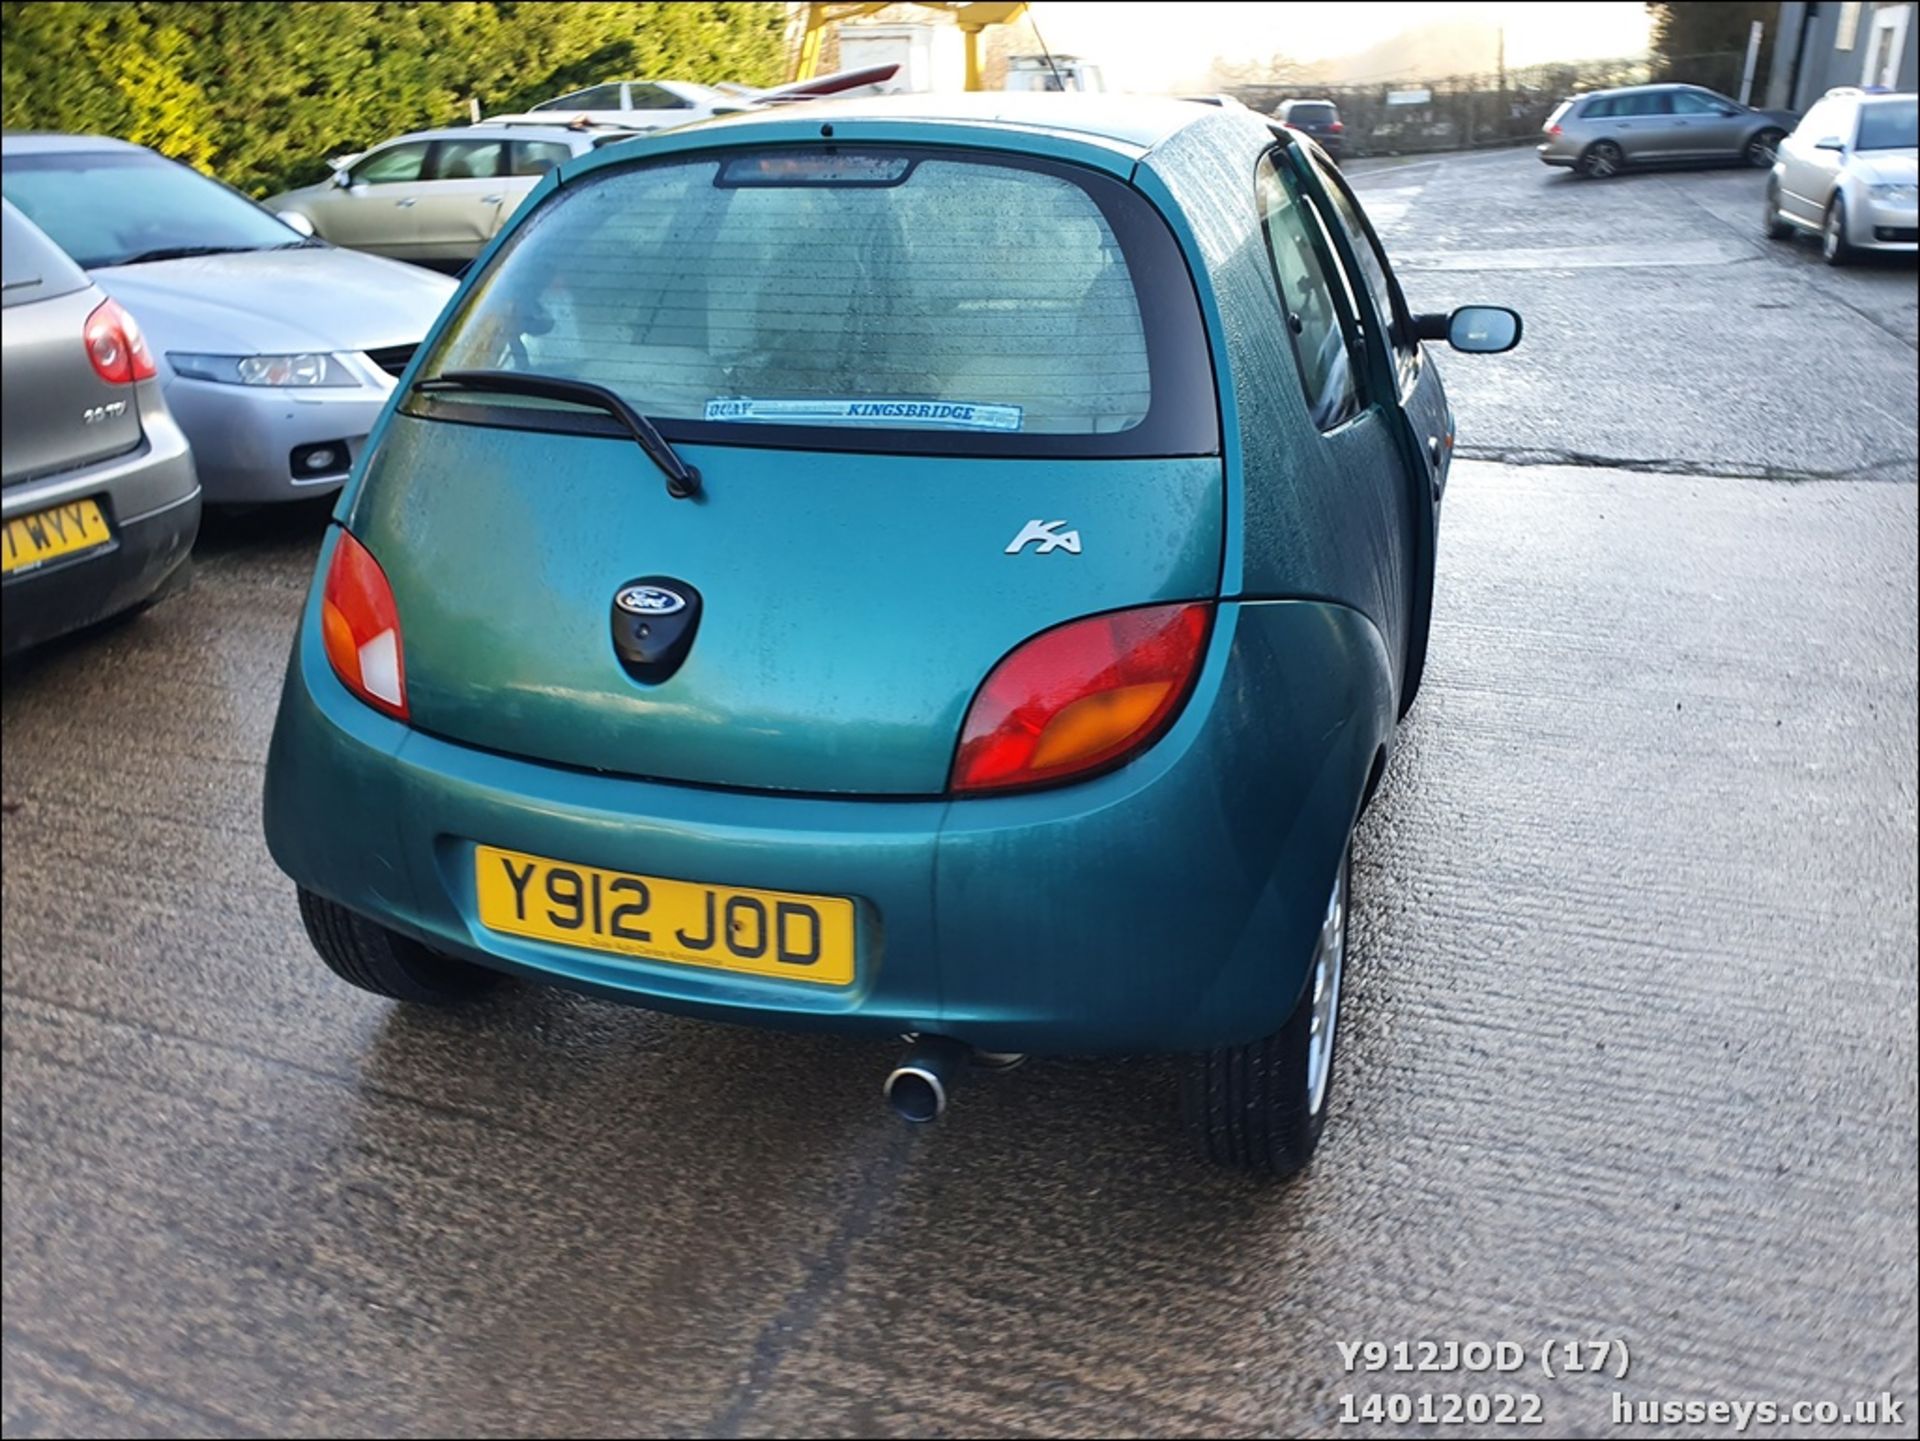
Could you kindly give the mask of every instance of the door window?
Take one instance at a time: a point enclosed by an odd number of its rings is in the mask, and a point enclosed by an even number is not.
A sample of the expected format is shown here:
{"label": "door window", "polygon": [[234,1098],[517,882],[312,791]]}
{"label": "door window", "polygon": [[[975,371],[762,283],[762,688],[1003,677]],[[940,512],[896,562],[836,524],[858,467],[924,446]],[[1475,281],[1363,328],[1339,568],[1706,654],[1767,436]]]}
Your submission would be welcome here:
{"label": "door window", "polygon": [[441,141],[436,146],[425,178],[433,180],[491,179],[500,175],[506,144],[502,140],[483,141]]}
{"label": "door window", "polygon": [[1670,115],[1673,110],[1673,93],[1666,91],[1646,91],[1616,97],[1614,114],[1621,117],[1639,118]]}
{"label": "door window", "polygon": [[350,172],[353,183],[373,185],[417,181],[421,176],[429,150],[428,143],[421,142],[392,146],[376,152],[357,163]]}
{"label": "door window", "polygon": [[661,110],[691,108],[690,102],[658,85],[647,83],[629,83],[627,108],[638,110]]}
{"label": "door window", "polygon": [[1386,327],[1387,342],[1401,363],[1410,363],[1417,357],[1417,345],[1411,335],[1403,303],[1379,242],[1346,187],[1317,155],[1308,156],[1325,192],[1332,198],[1334,212],[1358,259],[1362,281]]}
{"label": "door window", "polygon": [[515,140],[512,144],[512,163],[510,173],[515,176],[537,176],[555,168],[571,157],[570,146],[560,142]]}
{"label": "door window", "polygon": [[622,84],[608,83],[569,93],[530,107],[534,111],[622,110]]}
{"label": "door window", "polygon": [[1270,155],[1262,157],[1257,174],[1257,194],[1267,246],[1281,300],[1282,319],[1294,349],[1310,412],[1321,429],[1330,428],[1351,417],[1359,407],[1349,354],[1357,339],[1342,291],[1345,282],[1331,269],[1324,235],[1319,232],[1318,221]]}
{"label": "door window", "polygon": [[1729,106],[1725,103],[1702,93],[1687,91],[1682,91],[1674,93],[1673,100],[1675,113],[1682,115],[1705,115],[1720,116]]}

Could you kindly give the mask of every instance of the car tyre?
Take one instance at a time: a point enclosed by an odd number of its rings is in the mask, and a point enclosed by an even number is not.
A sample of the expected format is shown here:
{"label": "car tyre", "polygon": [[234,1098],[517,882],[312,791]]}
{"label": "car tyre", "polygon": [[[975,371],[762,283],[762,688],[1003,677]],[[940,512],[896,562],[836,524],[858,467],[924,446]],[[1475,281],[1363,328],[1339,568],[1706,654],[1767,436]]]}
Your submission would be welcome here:
{"label": "car tyre", "polygon": [[1782,216],[1779,208],[1777,186],[1770,180],[1766,193],[1763,227],[1765,235],[1770,239],[1777,240],[1789,239],[1793,233],[1793,228]]}
{"label": "car tyre", "polygon": [[309,940],[333,974],[358,988],[391,999],[421,1004],[450,1004],[476,996],[496,984],[502,977],[489,970],[439,954],[303,887],[298,889],[299,909]]}
{"label": "car tyre", "polygon": [[1286,1179],[1306,1168],[1324,1130],[1337,1045],[1340,986],[1345,961],[1350,912],[1351,840],[1341,861],[1300,1000],[1286,1022],[1272,1035],[1241,1045],[1219,1047],[1191,1056],[1183,1086],[1183,1108],[1188,1130],[1201,1151],[1214,1162],[1264,1178]]}
{"label": "car tyre", "polygon": [[1588,147],[1581,157],[1578,169],[1583,177],[1591,179],[1605,179],[1619,174],[1625,167],[1625,156],[1619,145],[1611,141],[1601,140]]}
{"label": "car tyre", "polygon": [[1754,135],[1748,142],[1744,152],[1744,158],[1748,164],[1756,168],[1770,168],[1776,161],[1778,148],[1786,133],[1778,128],[1767,128]]}
{"label": "car tyre", "polygon": [[1827,264],[1836,267],[1848,265],[1855,258],[1855,251],[1847,235],[1847,218],[1844,198],[1836,195],[1828,207],[1822,229],[1822,254]]}

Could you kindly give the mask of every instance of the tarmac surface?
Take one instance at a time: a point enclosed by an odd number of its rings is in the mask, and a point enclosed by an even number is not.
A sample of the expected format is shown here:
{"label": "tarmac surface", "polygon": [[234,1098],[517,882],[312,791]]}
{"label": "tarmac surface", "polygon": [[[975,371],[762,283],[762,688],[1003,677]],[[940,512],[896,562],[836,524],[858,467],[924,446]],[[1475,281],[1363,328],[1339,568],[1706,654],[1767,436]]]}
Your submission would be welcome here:
{"label": "tarmac surface", "polygon": [[[258,829],[262,764],[289,638],[326,514],[311,505],[210,521],[193,590],[153,612],[10,666],[4,686],[4,1427],[7,1434],[1432,1434],[1441,1427],[1341,1422],[1390,1396],[1537,1395],[1544,1435],[1703,1434],[1703,1424],[1622,1427],[1614,1402],[1901,1402],[1900,1427],[1810,1423],[1750,1434],[1910,1434],[1916,1409],[1916,690],[1915,285],[1911,262],[1830,272],[1813,248],[1759,239],[1760,174],[1738,169],[1579,183],[1511,153],[1353,168],[1420,309],[1480,300],[1520,307],[1529,333],[1512,357],[1444,359],[1466,453],[1448,490],[1429,676],[1356,847],[1354,933],[1329,1134],[1306,1178],[1273,1188],[1211,1171],[1182,1148],[1167,1061],[1041,1061],[965,1088],[940,1126],[910,1132],[879,1103],[891,1047],[704,1025],[529,986],[444,1014],[391,1007],[335,982],[312,955]],[[1346,1371],[1339,1343],[1519,1342],[1520,1373]],[[1624,1342],[1627,1377],[1539,1370],[1542,1343]]]}

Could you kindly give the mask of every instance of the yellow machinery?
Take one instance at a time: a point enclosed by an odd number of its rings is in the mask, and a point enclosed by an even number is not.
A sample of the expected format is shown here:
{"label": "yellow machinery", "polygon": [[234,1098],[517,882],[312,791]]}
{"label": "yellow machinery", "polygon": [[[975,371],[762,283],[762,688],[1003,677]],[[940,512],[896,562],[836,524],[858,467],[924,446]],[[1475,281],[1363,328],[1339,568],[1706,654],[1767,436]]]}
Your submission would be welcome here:
{"label": "yellow machinery", "polygon": [[[1012,4],[991,0],[970,3],[966,0],[922,0],[921,7],[950,13],[965,37],[965,90],[982,90],[980,35],[986,26],[1011,23],[1021,17],[1028,8],[1024,0]],[[887,0],[871,3],[812,3],[807,6],[806,25],[791,79],[795,81],[810,79],[817,73],[822,40],[828,27],[841,21],[866,17],[888,8]]]}

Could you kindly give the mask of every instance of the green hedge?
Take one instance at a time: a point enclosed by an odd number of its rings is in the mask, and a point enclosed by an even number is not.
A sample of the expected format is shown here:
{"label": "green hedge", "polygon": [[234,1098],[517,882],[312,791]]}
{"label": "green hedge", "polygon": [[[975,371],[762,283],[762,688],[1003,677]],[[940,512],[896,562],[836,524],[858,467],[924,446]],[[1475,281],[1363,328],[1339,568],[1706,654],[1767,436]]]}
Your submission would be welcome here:
{"label": "green hedge", "polygon": [[568,90],[607,80],[647,76],[767,85],[779,81],[785,54],[786,7],[777,3],[564,3],[560,0],[484,3],[263,3],[259,0],[207,0],[207,4],[120,0],[97,3],[7,0],[0,8],[0,107],[6,129],[99,133],[148,145],[258,196],[325,177],[325,158],[419,128],[465,122],[471,97],[488,113],[507,113]]}

